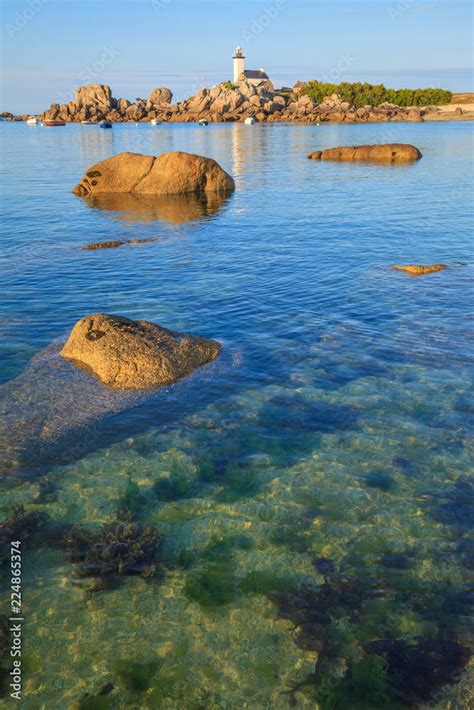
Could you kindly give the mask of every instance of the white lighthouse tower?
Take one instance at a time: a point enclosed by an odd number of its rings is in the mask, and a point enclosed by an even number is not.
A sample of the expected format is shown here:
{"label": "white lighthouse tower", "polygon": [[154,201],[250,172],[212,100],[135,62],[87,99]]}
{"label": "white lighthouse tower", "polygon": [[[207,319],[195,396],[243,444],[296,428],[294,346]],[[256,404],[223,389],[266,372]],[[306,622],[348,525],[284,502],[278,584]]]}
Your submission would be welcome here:
{"label": "white lighthouse tower", "polygon": [[240,75],[244,72],[245,68],[245,57],[243,54],[242,48],[239,46],[237,46],[233,59],[234,74],[233,81],[236,84],[239,80]]}

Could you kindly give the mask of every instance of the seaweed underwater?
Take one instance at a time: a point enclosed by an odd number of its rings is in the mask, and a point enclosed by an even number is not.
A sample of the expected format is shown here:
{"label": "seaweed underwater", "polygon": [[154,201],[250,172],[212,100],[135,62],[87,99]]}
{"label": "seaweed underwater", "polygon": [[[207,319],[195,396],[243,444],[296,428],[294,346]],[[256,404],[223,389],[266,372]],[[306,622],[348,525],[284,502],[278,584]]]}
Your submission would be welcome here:
{"label": "seaweed underwater", "polygon": [[[413,580],[400,584],[376,573],[366,579],[336,571],[333,561],[321,559],[315,564],[326,580],[318,587],[305,585],[292,592],[285,591],[272,596],[277,606],[279,616],[293,623],[292,637],[295,644],[306,651],[315,651],[318,656],[314,672],[303,681],[291,683],[288,692],[290,705],[297,705],[297,692],[307,692],[324,709],[338,710],[347,707],[362,709],[418,707],[436,700],[437,693],[445,686],[457,682],[472,656],[472,648],[464,640],[462,615],[472,613],[474,606],[474,590],[459,594],[444,584]],[[388,622],[391,609],[397,614],[397,606],[407,618],[416,616],[416,628]],[[405,568],[407,559],[401,556],[398,561]],[[379,618],[379,624],[374,624],[373,614]],[[389,568],[395,562],[389,558]]]}

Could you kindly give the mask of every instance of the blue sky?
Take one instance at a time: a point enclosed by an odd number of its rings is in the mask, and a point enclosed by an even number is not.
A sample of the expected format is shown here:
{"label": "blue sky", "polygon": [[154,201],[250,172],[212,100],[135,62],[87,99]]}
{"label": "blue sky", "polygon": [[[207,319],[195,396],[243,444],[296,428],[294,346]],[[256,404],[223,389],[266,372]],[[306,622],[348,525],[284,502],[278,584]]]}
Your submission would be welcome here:
{"label": "blue sky", "polygon": [[404,87],[440,86],[454,90],[473,90],[472,65],[472,3],[459,0],[228,0],[0,0],[2,37],[2,92],[0,109],[16,112],[39,112],[55,101],[63,102],[72,98],[75,86],[95,82],[110,84],[115,97],[146,97],[154,86],[169,86],[178,100],[202,88],[232,77],[231,55],[237,43],[242,43],[249,68],[264,67],[276,85],[292,85],[298,80],[367,81],[397,88]]}

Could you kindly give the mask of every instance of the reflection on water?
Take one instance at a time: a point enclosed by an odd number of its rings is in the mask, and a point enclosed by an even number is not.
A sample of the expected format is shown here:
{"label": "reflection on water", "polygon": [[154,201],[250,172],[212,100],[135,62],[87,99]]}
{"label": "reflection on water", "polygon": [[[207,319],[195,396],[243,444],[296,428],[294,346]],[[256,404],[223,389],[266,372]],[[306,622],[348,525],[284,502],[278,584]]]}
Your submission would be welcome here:
{"label": "reflection on water", "polygon": [[175,224],[182,224],[218,215],[224,208],[230,197],[216,192],[194,194],[154,196],[122,193],[110,194],[100,194],[87,198],[83,201],[90,207],[113,213],[115,219],[130,222],[148,223],[158,221],[164,221]]}
{"label": "reflection on water", "polygon": [[[25,636],[25,697],[30,707],[191,710],[289,710],[364,710],[426,708],[466,710],[472,706],[474,577],[472,356],[470,338],[472,260],[468,211],[472,173],[469,124],[375,124],[356,126],[163,125],[159,127],[124,125],[107,132],[69,125],[64,131],[32,131],[19,124],[0,125],[8,181],[5,185],[0,357],[1,367],[1,456],[11,459],[0,485],[0,544],[18,536],[28,541],[24,556]],[[222,341],[222,357],[195,375],[143,402],[114,394],[57,356],[56,342],[85,312],[118,313]],[[68,192],[88,166],[124,149],[155,155],[172,149],[212,156],[237,179],[232,199],[216,204],[211,197],[147,202],[125,195],[92,206]],[[344,164],[315,164],[305,157],[315,148],[385,142],[413,143],[425,157],[407,170]],[[4,691],[9,547],[0,545],[0,694]],[[466,263],[418,280],[392,270],[390,263]],[[102,250],[92,256],[79,249],[86,241],[153,239],[151,248]],[[25,478],[10,469],[20,459]]]}

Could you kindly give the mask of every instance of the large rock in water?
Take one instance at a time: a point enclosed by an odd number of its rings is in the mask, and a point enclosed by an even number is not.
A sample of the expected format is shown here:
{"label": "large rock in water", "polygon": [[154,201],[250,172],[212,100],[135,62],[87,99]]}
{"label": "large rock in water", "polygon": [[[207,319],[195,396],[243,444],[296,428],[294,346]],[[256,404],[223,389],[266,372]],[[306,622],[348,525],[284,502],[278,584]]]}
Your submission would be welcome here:
{"label": "large rock in water", "polygon": [[393,265],[392,268],[398,270],[400,270],[415,276],[438,272],[447,268],[448,268],[446,264],[423,265],[416,265],[413,264],[409,265]]}
{"label": "large rock in water", "polygon": [[309,158],[313,160],[336,161],[364,161],[386,163],[409,163],[419,160],[422,156],[421,152],[413,145],[405,144],[384,144],[380,145],[370,145],[360,146],[338,147],[312,153]]}
{"label": "large rock in water", "polygon": [[88,368],[106,385],[122,389],[149,389],[172,384],[189,374],[195,369],[215,359],[221,352],[221,345],[215,341],[171,331],[146,321],[134,321],[123,317],[104,314],[98,314],[84,317],[77,322],[61,352],[62,356]]}
{"label": "large rock in water", "polygon": [[234,179],[228,174],[212,159],[182,152],[170,152],[157,157],[125,152],[114,156],[92,166],[87,172],[79,184],[73,189],[73,193],[84,197],[97,195],[103,193],[130,193],[150,195],[179,194],[206,192],[214,192],[227,193],[235,189]]}

